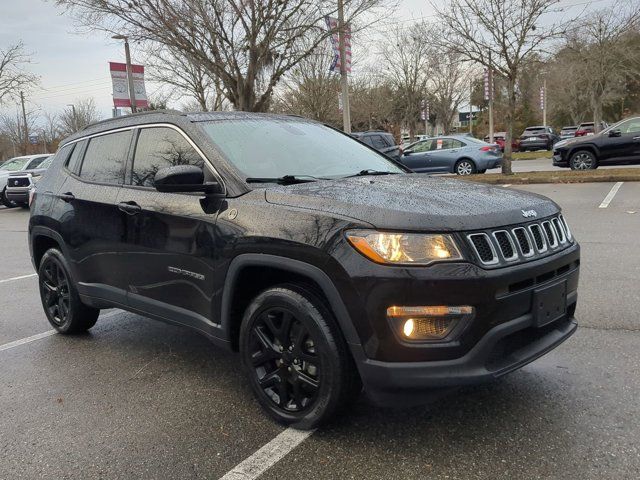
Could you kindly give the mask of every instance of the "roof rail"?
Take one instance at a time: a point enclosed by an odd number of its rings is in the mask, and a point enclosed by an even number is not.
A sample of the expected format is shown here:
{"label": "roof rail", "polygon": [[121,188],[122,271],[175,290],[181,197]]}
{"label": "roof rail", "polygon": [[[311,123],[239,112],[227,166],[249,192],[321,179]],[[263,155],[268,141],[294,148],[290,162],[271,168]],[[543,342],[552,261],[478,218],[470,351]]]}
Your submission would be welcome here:
{"label": "roof rail", "polygon": [[119,119],[126,118],[156,114],[173,114],[184,115],[184,113],[176,110],[170,109],[165,109],[161,110],[150,110],[117,117],[110,118],[91,123],[85,126],[78,131],[83,131],[87,129],[95,126],[104,124],[115,121]]}

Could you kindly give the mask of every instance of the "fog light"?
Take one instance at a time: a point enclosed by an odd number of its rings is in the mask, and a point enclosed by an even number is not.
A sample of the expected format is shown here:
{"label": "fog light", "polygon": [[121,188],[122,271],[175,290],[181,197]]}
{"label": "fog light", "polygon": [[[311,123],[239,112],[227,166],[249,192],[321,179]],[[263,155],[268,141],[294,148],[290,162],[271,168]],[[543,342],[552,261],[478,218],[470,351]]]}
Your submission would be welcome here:
{"label": "fog light", "polygon": [[468,306],[393,306],[387,309],[387,316],[401,338],[412,341],[441,340],[452,337],[454,331],[459,332],[467,321],[473,317],[475,311],[473,307]]}

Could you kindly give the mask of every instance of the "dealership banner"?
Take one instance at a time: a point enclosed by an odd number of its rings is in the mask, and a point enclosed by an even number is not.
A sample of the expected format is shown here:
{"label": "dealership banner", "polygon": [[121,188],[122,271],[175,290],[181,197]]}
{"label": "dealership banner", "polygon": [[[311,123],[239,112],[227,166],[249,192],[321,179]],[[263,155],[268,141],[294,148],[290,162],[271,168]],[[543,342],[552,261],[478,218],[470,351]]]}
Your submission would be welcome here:
{"label": "dealership banner", "polygon": [[[333,48],[334,56],[330,67],[330,71],[340,73],[341,65],[341,59],[339,45],[338,20],[335,17],[325,16],[325,20],[328,30],[332,32],[331,36],[329,37]],[[347,73],[351,73],[351,32],[350,27],[348,24],[345,29],[345,58],[346,56],[345,70]]]}
{"label": "dealership banner", "polygon": [[[114,62],[109,62],[113,91],[113,101],[115,107],[131,107],[127,77],[126,64]],[[144,80],[144,66],[140,65],[131,65],[136,106],[139,108],[148,108],[148,103]]]}

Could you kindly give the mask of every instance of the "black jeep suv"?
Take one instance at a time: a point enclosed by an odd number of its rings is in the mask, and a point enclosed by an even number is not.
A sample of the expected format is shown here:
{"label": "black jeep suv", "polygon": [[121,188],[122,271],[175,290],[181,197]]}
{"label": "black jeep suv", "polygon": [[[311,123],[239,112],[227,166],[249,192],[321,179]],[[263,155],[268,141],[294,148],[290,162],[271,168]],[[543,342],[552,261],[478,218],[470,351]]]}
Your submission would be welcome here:
{"label": "black jeep suv", "polygon": [[37,185],[32,205],[29,233],[32,260],[38,272],[42,305],[52,326],[63,334],[84,331],[95,325],[100,308],[116,307],[198,330],[220,346],[239,351],[250,385],[262,406],[279,421],[308,429],[329,418],[364,389],[374,400],[386,403],[434,389],[490,380],[515,370],[555,348],[574,332],[580,252],[557,205],[544,197],[456,180],[414,174],[367,146],[330,127],[296,117],[221,112],[184,115],[168,112],[139,114],[94,124],[62,142],[48,173]]}

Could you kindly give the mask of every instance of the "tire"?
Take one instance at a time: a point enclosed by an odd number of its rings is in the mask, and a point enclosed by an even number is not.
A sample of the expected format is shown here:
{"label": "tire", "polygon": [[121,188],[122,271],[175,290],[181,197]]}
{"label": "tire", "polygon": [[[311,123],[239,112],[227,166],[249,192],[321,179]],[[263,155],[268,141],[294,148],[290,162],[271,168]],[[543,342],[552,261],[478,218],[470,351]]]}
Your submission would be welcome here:
{"label": "tire", "polygon": [[312,429],[329,420],[340,410],[348,405],[362,389],[356,367],[330,310],[310,289],[292,285],[280,285],[266,290],[258,295],[246,309],[240,330],[239,347],[244,369],[254,394],[264,410],[280,423],[300,429]]}
{"label": "tire", "polygon": [[28,209],[30,208],[28,204],[26,203],[22,203],[18,204],[18,206],[24,209]]}
{"label": "tire", "polygon": [[597,168],[597,160],[595,156],[591,151],[585,150],[581,150],[576,152],[572,155],[570,160],[569,165],[572,170],[589,170]]}
{"label": "tire", "polygon": [[477,170],[478,175],[479,174],[483,174],[487,172],[485,171],[488,169],[479,169],[481,170]]}
{"label": "tire", "polygon": [[40,295],[43,307],[48,320],[54,329],[63,334],[72,334],[86,331],[95,325],[101,310],[84,305],[81,301],[74,283],[70,275],[68,265],[61,252],[54,247],[45,252],[40,262],[38,270]]}
{"label": "tire", "polygon": [[18,205],[14,202],[9,200],[6,196],[6,188],[4,188],[1,193],[0,195],[0,199],[3,205],[8,208],[13,208],[17,206]]}
{"label": "tire", "polygon": [[476,167],[473,161],[469,159],[464,158],[457,161],[455,165],[454,170],[457,175],[466,175],[475,174],[477,171]]}

